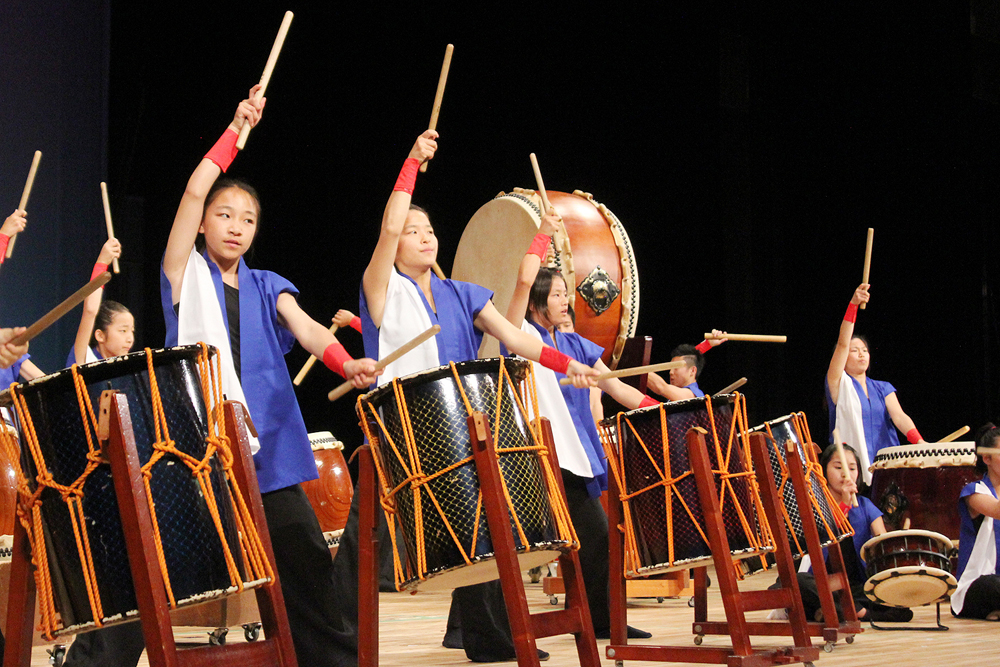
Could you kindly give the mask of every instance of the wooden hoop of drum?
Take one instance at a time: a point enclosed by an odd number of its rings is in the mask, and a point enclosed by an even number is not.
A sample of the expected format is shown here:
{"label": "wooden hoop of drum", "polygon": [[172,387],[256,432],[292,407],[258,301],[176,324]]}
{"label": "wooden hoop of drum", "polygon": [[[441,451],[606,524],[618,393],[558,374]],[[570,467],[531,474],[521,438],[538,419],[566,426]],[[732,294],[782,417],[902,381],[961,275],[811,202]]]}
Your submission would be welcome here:
{"label": "wooden hoop of drum", "polygon": [[713,560],[695,479],[690,465],[685,437],[690,428],[697,426],[707,430],[706,441],[717,483],[717,491],[733,559],[743,559],[773,551],[774,543],[767,523],[752,466],[747,456],[745,400],[739,393],[719,396],[687,399],[621,413],[600,423],[599,429],[609,465],[620,490],[624,516],[625,538],[624,576],[630,579],[707,564]]}
{"label": "wooden hoop of drum", "polygon": [[317,480],[305,481],[302,486],[316,515],[324,534],[342,530],[346,525],[353,495],[353,486],[343,453],[344,445],[327,431],[308,434],[319,476]]}
{"label": "wooden hoop of drum", "polygon": [[223,429],[217,352],[213,347],[191,346],[140,352],[67,369],[15,387],[0,394],[0,405],[14,405],[22,430],[23,454],[17,455],[18,442],[4,431],[0,435],[0,446],[10,458],[17,458],[18,519],[25,527],[33,554],[43,635],[49,639],[137,618],[138,607],[109,463],[100,450],[95,413],[103,390],[114,389],[127,396],[133,433],[144,480],[170,606],[176,608],[200,603],[268,582],[273,575],[240,490],[225,462],[232,458]]}
{"label": "wooden hoop of drum", "polygon": [[[563,218],[563,227],[554,237],[556,267],[564,274],[575,313],[577,333],[603,347],[605,351],[602,358],[612,369],[616,367],[626,339],[635,335],[639,312],[639,283],[634,250],[623,225],[607,207],[595,201],[591,194],[577,190],[570,194],[549,190],[547,194],[551,204]],[[541,217],[541,200],[535,191],[517,188],[511,193],[502,193],[479,209],[466,226],[456,252],[452,275],[456,279],[475,283],[494,291],[493,303],[501,313],[505,313],[514,289],[520,262],[539,228]],[[499,355],[499,346],[494,338],[487,336],[480,352],[481,358]]]}
{"label": "wooden hoop of drum", "polygon": [[853,529],[829,490],[813,444],[805,414],[799,411],[753,428],[750,432],[761,432],[767,434],[768,452],[776,488],[780,494],[789,543],[794,558],[800,558],[807,553],[807,548],[800,507],[795,493],[787,463],[786,443],[790,442],[794,444],[803,463],[810,503],[822,546],[827,547],[853,534]]}
{"label": "wooden hoop of drum", "polygon": [[[553,468],[538,428],[532,363],[502,358],[463,362],[398,378],[357,400],[360,419],[373,452],[394,551],[396,585],[399,590],[439,590],[491,581],[499,577],[471,446],[466,418],[475,410],[484,413],[492,430],[521,570],[526,570],[549,562],[579,546]],[[396,521],[401,525],[407,561],[404,569],[396,542]]]}
{"label": "wooden hoop of drum", "polygon": [[936,532],[921,530],[903,530],[886,533],[872,538],[862,547],[861,555],[866,564],[867,581],[864,590],[868,598],[882,605],[906,608],[922,606],[944,601],[957,589],[957,582],[951,571],[950,555],[953,549],[951,540]]}
{"label": "wooden hoop of drum", "polygon": [[956,498],[967,483],[980,480],[983,473],[977,473],[975,467],[975,442],[953,442],[906,445],[884,448],[878,451],[872,466],[871,498],[883,513],[883,517],[887,530],[903,529],[908,518],[912,527],[942,534],[953,540],[960,538],[960,520]]}

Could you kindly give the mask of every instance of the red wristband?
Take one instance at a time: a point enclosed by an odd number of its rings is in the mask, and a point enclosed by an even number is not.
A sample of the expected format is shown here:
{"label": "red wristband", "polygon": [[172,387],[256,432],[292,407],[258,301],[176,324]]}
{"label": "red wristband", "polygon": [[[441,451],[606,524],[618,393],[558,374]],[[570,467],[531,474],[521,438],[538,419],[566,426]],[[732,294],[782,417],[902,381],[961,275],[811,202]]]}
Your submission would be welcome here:
{"label": "red wristband", "polygon": [[339,342],[333,342],[325,350],[323,356],[323,362],[326,366],[346,379],[347,377],[344,371],[344,363],[354,360]]}
{"label": "red wristband", "polygon": [[656,400],[647,395],[644,395],[643,398],[638,407],[641,408],[649,407],[659,405],[659,401]]}
{"label": "red wristband", "polygon": [[90,280],[93,280],[108,270],[108,264],[104,264],[99,262],[96,262],[93,268],[92,273]]}
{"label": "red wristband", "polygon": [[841,502],[840,501],[839,506],[843,514],[846,516],[850,510],[851,509],[850,505],[846,503]]}
{"label": "red wristband", "polygon": [[349,326],[353,329],[362,334],[362,325],[361,320],[359,316],[354,316],[350,322]]}
{"label": "red wristband", "polygon": [[847,308],[846,312],[844,316],[844,321],[855,323],[858,309],[858,304],[850,303]]}
{"label": "red wristband", "polygon": [[412,195],[415,187],[415,183],[420,163],[416,158],[407,158],[404,162],[394,187],[393,191],[402,191]]}
{"label": "red wristband", "polygon": [[704,340],[695,347],[697,351],[703,354],[707,352],[712,346],[710,340]]}
{"label": "red wristband", "polygon": [[536,255],[544,262],[546,253],[552,237],[539,232],[534,238],[526,254]]}
{"label": "red wristband", "polygon": [[225,173],[235,158],[238,152],[236,145],[238,137],[238,133],[228,128],[212,148],[204,157],[219,166],[223,173]]}
{"label": "red wristband", "polygon": [[9,243],[10,238],[8,235],[0,233],[0,265],[4,260],[6,255],[6,251]]}
{"label": "red wristband", "polygon": [[915,427],[910,429],[906,434],[907,441],[911,444],[915,444],[921,441],[923,439]]}
{"label": "red wristband", "polygon": [[569,364],[572,359],[568,356],[549,346],[543,345],[539,361],[542,366],[551,370],[561,373],[566,374]]}

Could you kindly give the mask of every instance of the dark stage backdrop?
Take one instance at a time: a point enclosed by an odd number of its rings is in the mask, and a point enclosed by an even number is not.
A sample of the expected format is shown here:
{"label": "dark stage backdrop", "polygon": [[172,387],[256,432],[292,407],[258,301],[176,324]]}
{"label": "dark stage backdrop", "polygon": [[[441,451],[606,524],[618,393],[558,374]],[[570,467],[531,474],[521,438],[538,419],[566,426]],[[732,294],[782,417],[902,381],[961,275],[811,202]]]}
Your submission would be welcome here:
{"label": "dark stage backdrop", "polygon": [[[111,2],[108,178],[131,271],[108,290],[139,312],[142,344],[162,343],[157,268],[177,201],[191,170],[225,127],[237,103],[258,78],[285,8],[297,14],[270,86],[265,117],[230,172],[255,184],[263,195],[263,223],[251,265],[284,274],[300,288],[302,306],[321,322],[343,307],[356,311],[361,274],[376,240],[382,208],[414,137],[426,127],[445,43],[456,44],[440,125],[439,155],[418,182],[415,201],[429,210],[441,241],[440,263],[447,272],[462,231],[474,211],[500,191],[534,186],[527,154],[537,152],[550,189],[589,191],[622,219],[636,247],[642,296],[639,331],[654,338],[653,361],[666,360],[672,347],[715,327],[742,332],[788,334],[787,345],[731,343],[710,352],[702,386],[713,391],[744,375],[753,423],[805,409],[819,441],[827,428],[821,385],[845,306],[860,280],[866,227],[876,227],[871,304],[857,327],[872,337],[873,377],[893,381],[903,405],[929,440],[997,416],[996,234],[998,165],[997,106],[974,97],[968,4],[928,3],[891,9],[853,1],[834,9],[764,10],[744,3],[673,3],[647,15],[634,9],[512,11],[467,3],[458,11],[437,12],[416,3],[389,12],[382,4],[284,2],[241,5]],[[351,449],[361,442],[351,399],[330,406],[324,396],[337,379],[319,367],[297,391],[309,430],[333,430]],[[360,336],[348,331],[340,338],[354,355],[362,354]],[[293,375],[307,356],[299,347],[287,357]],[[24,162],[5,151],[4,176]],[[67,188],[80,175],[64,172],[54,181]],[[60,51],[75,46],[55,39],[46,48]]]}

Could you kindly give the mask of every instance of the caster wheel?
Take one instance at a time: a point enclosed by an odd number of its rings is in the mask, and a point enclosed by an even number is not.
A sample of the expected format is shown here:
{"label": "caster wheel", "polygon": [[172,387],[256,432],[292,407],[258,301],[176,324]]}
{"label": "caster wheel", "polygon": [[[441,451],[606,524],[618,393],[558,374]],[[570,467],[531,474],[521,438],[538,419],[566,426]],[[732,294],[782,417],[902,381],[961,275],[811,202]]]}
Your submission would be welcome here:
{"label": "caster wheel", "polygon": [[662,604],[663,603],[665,598],[661,597],[657,597],[656,600],[658,604]]}
{"label": "caster wheel", "polygon": [[854,642],[855,637],[852,635],[845,637],[845,642],[848,644],[853,644]]}
{"label": "caster wheel", "polygon": [[262,624],[259,622],[249,623],[243,624],[244,635],[247,642],[251,642],[256,641],[259,637]]}
{"label": "caster wheel", "polygon": [[688,606],[693,608],[695,605],[695,601],[693,597],[692,597],[688,599],[687,604]]}
{"label": "caster wheel", "polygon": [[694,644],[698,646],[702,645],[704,637],[703,635],[696,635],[694,638]]}
{"label": "caster wheel", "polygon": [[814,663],[812,662],[806,662],[802,664],[804,664],[804,667],[815,667]]}
{"label": "caster wheel", "polygon": [[67,649],[67,645],[57,644],[47,651],[48,655],[49,655],[48,664],[57,667],[62,667]]}
{"label": "caster wheel", "polygon": [[209,645],[215,645],[222,646],[226,644],[226,637],[228,633],[228,628],[217,628],[209,633]]}
{"label": "caster wheel", "polygon": [[535,584],[539,583],[542,577],[542,568],[540,565],[539,567],[531,568],[529,571],[529,576],[531,584]]}
{"label": "caster wheel", "polygon": [[834,649],[834,643],[832,642],[826,642],[823,646],[823,651],[827,653],[832,653]]}
{"label": "caster wheel", "polygon": [[615,667],[624,667],[624,662],[622,661],[616,661],[615,663]]}
{"label": "caster wheel", "polygon": [[558,602],[558,597],[554,595],[550,595],[552,596],[549,596],[549,601],[551,605],[558,605],[559,601]]}

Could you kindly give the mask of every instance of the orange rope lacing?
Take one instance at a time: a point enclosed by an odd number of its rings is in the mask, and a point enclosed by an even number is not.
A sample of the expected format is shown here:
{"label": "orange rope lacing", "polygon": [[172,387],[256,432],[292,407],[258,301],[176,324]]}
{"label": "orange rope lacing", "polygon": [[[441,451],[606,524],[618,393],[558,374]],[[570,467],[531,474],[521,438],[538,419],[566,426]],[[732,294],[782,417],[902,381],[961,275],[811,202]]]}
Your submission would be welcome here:
{"label": "orange rope lacing", "polygon": [[[804,461],[807,473],[807,487],[810,493],[810,499],[823,521],[824,527],[831,540],[835,541],[854,534],[854,529],[840,508],[839,502],[834,498],[829,488],[824,471],[815,455],[816,447],[811,437],[805,412],[794,413],[794,425],[800,441],[803,443]],[[831,528],[820,510],[818,499],[812,494],[812,486],[809,482],[810,476],[815,477],[819,483],[831,512],[836,528]]]}
{"label": "orange rope lacing", "polygon": [[[399,555],[395,529],[398,511],[397,494],[409,488],[413,494],[417,577],[421,580],[427,579],[427,558],[423,527],[423,491],[427,495],[467,565],[472,565],[483,508],[482,490],[478,493],[473,534],[468,549],[463,545],[430,486],[430,482],[472,461],[474,457],[468,456],[430,475],[423,473],[403,388],[397,377],[391,381],[404,439],[405,456],[391,436],[377,410],[361,396],[357,403],[360,424],[373,451],[373,458],[380,486],[380,505],[386,513],[394,556],[394,573],[397,590],[405,583],[409,567],[405,571]],[[495,417],[494,441],[499,440],[499,424],[506,386],[511,386],[513,399],[521,414],[534,444],[530,446],[498,448],[498,452],[535,451],[541,464],[558,532],[561,538],[575,545],[579,543],[562,496],[554,491],[558,488],[546,448],[540,444],[540,424],[531,418],[522,401],[525,390],[530,398],[533,414],[538,414],[533,369],[529,368],[527,381],[519,394],[501,358],[498,379],[497,411]],[[382,448],[385,441],[406,476],[392,487],[383,460],[390,453]],[[509,512],[523,544],[530,550],[530,546],[502,475],[501,485]],[[474,411],[463,386],[455,364],[450,363],[451,369],[468,416]],[[373,429],[365,413],[365,406],[379,430]]]}

